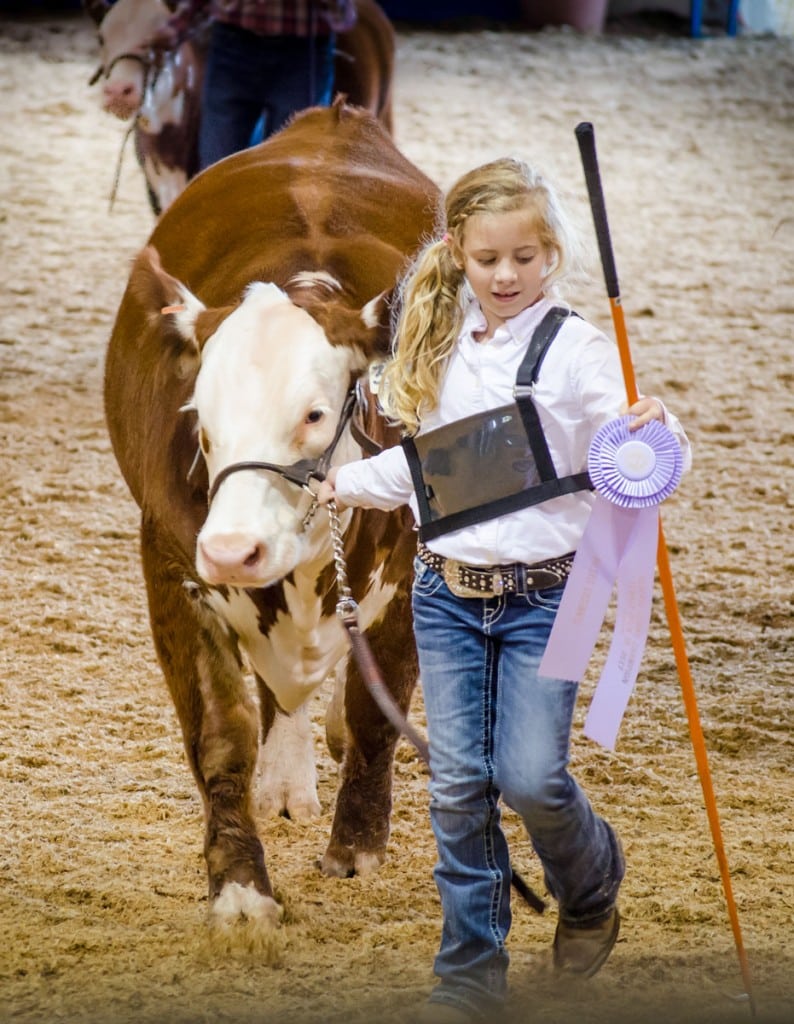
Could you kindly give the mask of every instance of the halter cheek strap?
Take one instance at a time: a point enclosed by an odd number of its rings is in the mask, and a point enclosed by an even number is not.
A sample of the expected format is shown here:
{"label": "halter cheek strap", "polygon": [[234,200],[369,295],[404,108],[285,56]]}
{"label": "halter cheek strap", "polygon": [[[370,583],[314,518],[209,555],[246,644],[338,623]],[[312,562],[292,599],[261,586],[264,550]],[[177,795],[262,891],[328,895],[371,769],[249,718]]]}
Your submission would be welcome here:
{"label": "halter cheek strap", "polygon": [[273,472],[292,483],[307,488],[312,479],[321,481],[325,479],[334,452],[351,417],[356,399],[355,390],[351,388],[346,397],[335,432],[331,442],[318,459],[309,459],[301,460],[289,465],[284,465],[254,460],[250,460],[233,463],[223,468],[215,478],[208,493],[208,505],[212,502],[223,482],[233,474],[244,470],[265,471]]}

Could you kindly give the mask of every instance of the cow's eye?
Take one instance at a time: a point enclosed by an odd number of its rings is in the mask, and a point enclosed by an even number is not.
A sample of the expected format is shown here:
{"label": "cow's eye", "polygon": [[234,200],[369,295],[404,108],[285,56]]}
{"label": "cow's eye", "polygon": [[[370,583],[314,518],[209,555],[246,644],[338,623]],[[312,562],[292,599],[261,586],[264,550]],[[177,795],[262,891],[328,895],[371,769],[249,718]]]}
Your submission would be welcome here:
{"label": "cow's eye", "polygon": [[308,424],[314,424],[319,422],[323,418],[323,414],[322,410],[312,410],[306,415],[305,422]]}
{"label": "cow's eye", "polygon": [[202,427],[199,432],[199,443],[202,451],[206,456],[209,452],[210,448],[210,443],[209,438],[205,430]]}

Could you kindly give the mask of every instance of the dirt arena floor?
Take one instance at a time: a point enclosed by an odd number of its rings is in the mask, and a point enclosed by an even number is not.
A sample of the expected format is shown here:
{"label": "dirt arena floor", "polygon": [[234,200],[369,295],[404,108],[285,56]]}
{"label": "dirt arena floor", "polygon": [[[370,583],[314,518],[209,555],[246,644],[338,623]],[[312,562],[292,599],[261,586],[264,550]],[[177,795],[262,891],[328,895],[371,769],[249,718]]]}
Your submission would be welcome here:
{"label": "dirt arena floor", "polygon": [[[324,816],[311,825],[262,820],[271,876],[286,910],[286,921],[267,950],[207,931],[201,807],[150,642],[137,548],[137,515],[109,449],[100,397],[104,350],[132,257],[153,228],[139,171],[127,152],[113,209],[107,207],[124,128],[104,115],[87,83],[97,57],[90,24],[77,14],[0,23],[0,85],[4,113],[0,155],[0,409],[0,1021],[134,1024],[408,1022],[431,988],[440,917],[431,873],[434,856],[426,809],[426,772],[406,742],[398,750],[393,831],[387,864],[376,877],[326,880],[315,867],[329,832],[336,771],[322,741],[323,700],[314,707]],[[794,1021],[794,786],[792,782],[792,592],[794,236],[794,38],[688,39],[683,32],[641,23],[588,39],[569,31],[399,31],[395,137],[404,151],[443,186],[480,160],[511,151],[527,156],[558,180],[587,232],[592,233],[573,129],[580,120],[594,121],[625,310],[640,389],[663,396],[687,424],[695,449],[694,469],[662,511],[759,1022]],[[660,595],[643,669],[613,754],[584,739],[580,726],[598,669],[597,657],[583,685],[573,751],[575,773],[623,839],[628,861],[620,942],[604,970],[589,983],[557,989],[549,966],[555,911],[538,916],[517,904],[511,941],[512,1023],[711,1022],[751,1021]],[[612,331],[598,260],[591,280],[572,297],[578,309]],[[508,814],[515,865],[541,890],[538,866]]]}

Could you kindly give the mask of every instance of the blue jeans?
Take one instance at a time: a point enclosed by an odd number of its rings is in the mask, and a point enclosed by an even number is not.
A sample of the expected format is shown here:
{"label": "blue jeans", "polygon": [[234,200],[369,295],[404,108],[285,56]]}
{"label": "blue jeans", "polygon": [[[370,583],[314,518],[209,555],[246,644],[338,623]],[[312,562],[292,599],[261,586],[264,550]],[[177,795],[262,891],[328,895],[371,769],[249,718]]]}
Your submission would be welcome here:
{"label": "blue jeans", "polygon": [[434,874],[443,910],[442,938],[434,969],[440,981],[431,998],[488,1015],[505,1000],[508,959],[506,941],[511,923],[511,868],[507,845],[500,823],[499,798],[520,815],[543,868],[547,889],[558,902],[560,919],[573,924],[595,923],[612,909],[625,868],[620,845],[610,826],[597,815],[567,769],[572,718],[577,692],[577,683],[538,676],[538,668],[564,587],[491,598],[458,598],[449,591],[441,576],[416,559],[413,598],[414,621],[428,729],[431,762],[430,813],[439,855]]}
{"label": "blue jeans", "polygon": [[309,106],[329,104],[333,87],[334,67],[333,59],[334,39],[333,35],[318,35],[313,38],[290,36],[260,36],[236,27],[217,22],[212,25],[209,51],[202,94],[201,123],[199,133],[199,160],[201,169],[268,136],[282,127],[293,114]]}

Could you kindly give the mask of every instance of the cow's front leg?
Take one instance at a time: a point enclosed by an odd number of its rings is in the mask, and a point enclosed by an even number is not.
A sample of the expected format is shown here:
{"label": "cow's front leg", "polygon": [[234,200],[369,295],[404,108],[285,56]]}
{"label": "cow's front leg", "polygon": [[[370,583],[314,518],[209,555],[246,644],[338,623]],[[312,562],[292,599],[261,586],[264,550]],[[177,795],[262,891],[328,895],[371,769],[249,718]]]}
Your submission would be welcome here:
{"label": "cow's front leg", "polygon": [[[331,838],[321,862],[322,871],[329,875],[341,877],[370,873],[384,862],[390,827],[394,751],[399,737],[372,699],[351,658],[345,692],[345,707],[347,722],[347,740]],[[417,676],[417,669],[408,597],[396,596],[390,603],[384,619],[368,631],[368,638],[383,677],[402,712],[407,713]]]}
{"label": "cow's front leg", "polygon": [[185,586],[178,555],[153,526],[142,524],[142,552],[155,648],[179,717],[187,756],[204,804],[206,828],[204,848],[208,874],[210,910],[215,922],[226,923],[244,920],[270,927],[280,919],[281,907],[275,902],[252,812],[251,785],[257,754],[259,731],[257,707],[246,690],[236,646],[214,611],[205,603],[198,588]]}
{"label": "cow's front leg", "polygon": [[321,807],[317,793],[317,775],[312,727],[308,704],[304,704],[289,716],[278,710],[264,684],[259,679],[262,708],[263,738],[257,771],[257,809],[264,816],[284,815],[295,821],[308,821],[320,815]]}

